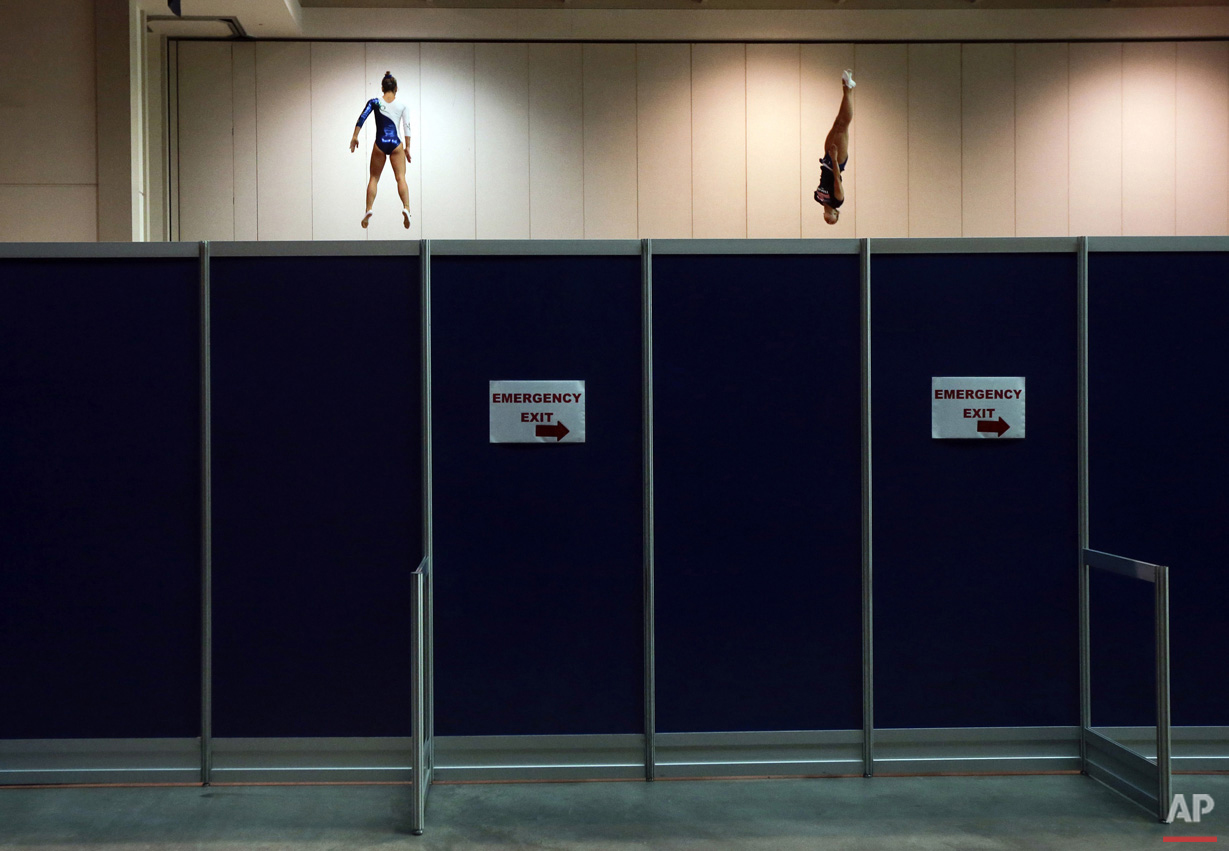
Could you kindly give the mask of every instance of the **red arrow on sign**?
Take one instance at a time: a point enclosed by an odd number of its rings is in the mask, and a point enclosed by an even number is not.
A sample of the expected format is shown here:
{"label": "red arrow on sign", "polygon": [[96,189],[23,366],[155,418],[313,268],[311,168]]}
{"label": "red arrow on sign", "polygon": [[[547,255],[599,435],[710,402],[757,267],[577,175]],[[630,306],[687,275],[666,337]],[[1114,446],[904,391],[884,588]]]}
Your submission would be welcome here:
{"label": "red arrow on sign", "polygon": [[561,440],[569,433],[569,430],[561,421],[551,425],[540,425],[536,426],[535,437],[555,437],[557,442]]}
{"label": "red arrow on sign", "polygon": [[979,420],[977,424],[977,431],[980,433],[995,433],[1001,437],[1010,427],[1000,416],[997,421],[989,420]]}

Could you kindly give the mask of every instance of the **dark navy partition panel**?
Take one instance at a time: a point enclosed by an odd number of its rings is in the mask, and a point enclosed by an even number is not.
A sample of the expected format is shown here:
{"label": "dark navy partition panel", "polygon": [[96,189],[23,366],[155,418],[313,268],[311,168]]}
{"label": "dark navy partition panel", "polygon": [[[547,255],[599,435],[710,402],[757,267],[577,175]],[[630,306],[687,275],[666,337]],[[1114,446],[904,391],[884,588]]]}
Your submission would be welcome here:
{"label": "dark navy partition panel", "polygon": [[[1229,650],[1229,570],[1229,491],[1229,457],[1219,432],[1229,415],[1229,402],[1224,391],[1229,352],[1229,253],[1105,253],[1093,252],[1089,258],[1090,416],[1090,544],[1095,548],[1171,567],[1171,688],[1174,725],[1229,725],[1229,682],[1218,673]],[[1105,716],[1111,709],[1093,692],[1095,722],[1137,724],[1144,710]]]}
{"label": "dark navy partition panel", "polygon": [[[642,731],[642,409],[639,257],[436,257],[432,261],[434,382],[436,724],[441,735],[638,733]],[[586,380],[586,444],[489,444],[489,380]]]}
{"label": "dark navy partition panel", "polygon": [[[1076,258],[1074,254],[878,255],[872,262],[875,671],[875,725],[883,728],[1058,725],[1078,724],[1077,333]],[[930,384],[933,376],[1025,376],[1027,384],[1027,437],[1022,440],[932,440]]]}
{"label": "dark navy partition panel", "polygon": [[860,274],[857,255],[762,256],[658,256],[654,258],[654,335],[658,729],[667,732],[753,730],[844,729],[861,728]]}
{"label": "dark navy partition panel", "polygon": [[411,573],[422,558],[420,287],[416,257],[343,257],[213,258],[212,265],[214,732],[219,737],[331,736],[409,736],[410,730]]}
{"label": "dark navy partition panel", "polygon": [[191,259],[0,260],[0,695],[0,738],[96,738],[189,737],[199,734],[200,527],[199,262]]}

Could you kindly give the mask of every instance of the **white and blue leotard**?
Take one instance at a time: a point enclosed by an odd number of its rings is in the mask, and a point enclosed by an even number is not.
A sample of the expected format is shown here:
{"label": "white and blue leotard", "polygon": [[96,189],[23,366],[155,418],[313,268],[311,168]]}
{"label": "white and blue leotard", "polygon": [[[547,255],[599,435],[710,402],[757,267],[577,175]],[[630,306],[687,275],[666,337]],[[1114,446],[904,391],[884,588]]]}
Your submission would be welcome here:
{"label": "white and blue leotard", "polygon": [[374,111],[377,134],[375,145],[387,156],[401,144],[402,140],[398,135],[398,124],[404,128],[404,135],[407,140],[410,136],[410,125],[407,107],[403,103],[395,99],[390,103],[381,98],[369,99],[356,125],[361,128],[369,115]]}

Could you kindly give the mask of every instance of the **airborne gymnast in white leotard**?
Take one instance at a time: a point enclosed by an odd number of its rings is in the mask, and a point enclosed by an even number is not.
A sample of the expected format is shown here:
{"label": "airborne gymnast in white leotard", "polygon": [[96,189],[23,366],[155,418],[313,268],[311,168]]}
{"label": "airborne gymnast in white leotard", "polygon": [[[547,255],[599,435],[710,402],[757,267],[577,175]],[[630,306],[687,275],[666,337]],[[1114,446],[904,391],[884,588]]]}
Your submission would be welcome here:
{"label": "airborne gymnast in white leotard", "polygon": [[[350,152],[354,152],[358,146],[358,134],[368,116],[374,112],[377,134],[370,159],[370,174],[366,195],[366,212],[361,222],[362,228],[367,228],[371,215],[379,178],[382,172],[386,159],[391,159],[400,198],[403,204],[403,226],[408,229],[411,223],[408,186],[405,180],[406,163],[412,161],[409,154],[410,128],[408,110],[405,104],[396,100],[397,82],[390,72],[386,72],[382,80],[382,96],[368,101],[356,124],[350,144]],[[404,128],[404,143],[398,133],[398,126]]]}

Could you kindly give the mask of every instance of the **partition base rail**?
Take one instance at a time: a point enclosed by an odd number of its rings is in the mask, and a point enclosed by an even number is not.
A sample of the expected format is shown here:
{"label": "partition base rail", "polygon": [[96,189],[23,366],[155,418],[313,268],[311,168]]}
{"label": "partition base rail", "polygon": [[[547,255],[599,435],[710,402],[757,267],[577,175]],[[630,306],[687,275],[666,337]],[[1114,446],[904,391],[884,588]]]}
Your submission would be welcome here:
{"label": "partition base rail", "polygon": [[[443,737],[426,741],[426,784],[462,780],[643,779],[643,736],[535,736]],[[1079,770],[1079,727],[1029,728],[878,729],[877,775],[958,773],[1056,773]],[[180,783],[200,786],[199,739],[108,739],[0,740],[0,786]],[[659,733],[659,778],[666,778],[860,775],[861,731],[819,731],[716,733]],[[215,738],[214,784],[239,783],[328,782],[412,783],[412,737],[340,738]],[[1173,727],[1171,764],[1175,773],[1194,774],[1229,771],[1229,726]],[[1101,728],[1091,731],[1148,760],[1155,758],[1155,728]]]}
{"label": "partition base rail", "polygon": [[[1155,697],[1156,703],[1155,756],[1151,758],[1112,739],[1090,726],[1091,712],[1091,689],[1085,692],[1081,709],[1082,722],[1080,736],[1084,773],[1152,813],[1163,823],[1168,823],[1172,786],[1172,744],[1170,695],[1169,598],[1168,567],[1149,563],[1085,548],[1081,552],[1081,585],[1088,589],[1090,570],[1101,570],[1154,584]],[[1087,606],[1081,606],[1081,634],[1087,638],[1081,642],[1081,669],[1086,672],[1090,670],[1092,632]]]}

